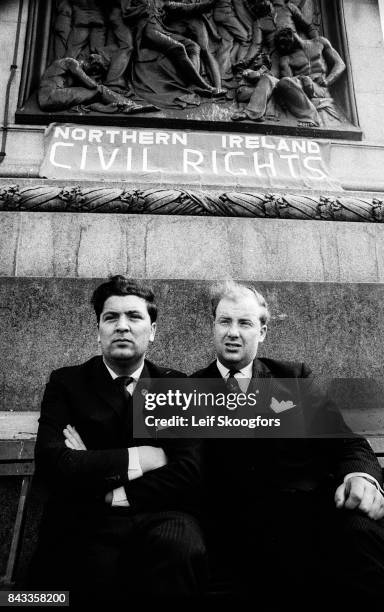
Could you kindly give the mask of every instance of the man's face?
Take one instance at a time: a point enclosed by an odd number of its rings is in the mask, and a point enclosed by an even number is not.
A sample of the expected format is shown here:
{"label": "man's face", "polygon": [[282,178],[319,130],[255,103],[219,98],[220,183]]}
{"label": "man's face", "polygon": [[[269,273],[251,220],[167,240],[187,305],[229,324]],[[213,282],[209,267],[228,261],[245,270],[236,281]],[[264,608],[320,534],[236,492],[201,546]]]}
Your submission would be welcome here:
{"label": "man's face", "polygon": [[261,308],[253,294],[249,292],[239,296],[235,299],[229,298],[224,298],[218,303],[214,324],[214,341],[216,352],[220,362],[226,367],[241,369],[252,361],[256,356],[259,342],[263,342],[266,335],[267,327],[260,322]]}
{"label": "man's face", "polygon": [[139,366],[143,359],[149,345],[154,339],[156,328],[156,323],[151,323],[145,300],[135,295],[113,295],[106,300],[100,317],[98,338],[105,361],[111,366],[122,366],[130,364]]}

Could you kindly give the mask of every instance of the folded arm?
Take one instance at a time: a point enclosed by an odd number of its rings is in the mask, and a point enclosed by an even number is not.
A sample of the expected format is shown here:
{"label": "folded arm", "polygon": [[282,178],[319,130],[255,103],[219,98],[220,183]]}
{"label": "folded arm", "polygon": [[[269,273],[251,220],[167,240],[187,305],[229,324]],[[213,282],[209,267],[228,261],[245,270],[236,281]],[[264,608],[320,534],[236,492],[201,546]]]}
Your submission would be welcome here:
{"label": "folded arm", "polygon": [[63,433],[67,425],[74,422],[74,417],[67,401],[65,389],[61,385],[54,372],[46,387],[41,410],[35,450],[36,467],[45,477],[47,482],[54,487],[58,487],[62,490],[67,489],[78,492],[87,490],[98,494],[102,494],[126,482],[128,469],[128,453],[127,448],[116,448],[96,450],[84,450],[80,452],[67,447]]}

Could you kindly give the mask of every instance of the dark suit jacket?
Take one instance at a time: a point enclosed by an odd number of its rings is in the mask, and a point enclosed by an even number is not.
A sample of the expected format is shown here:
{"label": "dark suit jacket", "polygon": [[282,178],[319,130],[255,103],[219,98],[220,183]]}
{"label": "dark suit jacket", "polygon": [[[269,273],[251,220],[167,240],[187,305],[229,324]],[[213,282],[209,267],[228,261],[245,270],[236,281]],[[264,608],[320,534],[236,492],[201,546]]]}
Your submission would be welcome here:
{"label": "dark suit jacket", "polygon": [[[42,403],[35,453],[37,470],[42,474],[51,491],[51,502],[58,512],[64,505],[71,514],[86,508],[94,515],[97,511],[104,513],[108,507],[104,501],[105,493],[121,486],[125,487],[130,506],[129,513],[163,510],[192,510],[200,483],[200,447],[198,441],[153,439],[141,440],[132,438],[132,423],[127,420],[127,408],[122,394],[114,382],[100,357],[94,357],[85,363],[74,367],[66,367],[53,372],[47,385]],[[133,481],[128,481],[128,447],[143,445],[162,446],[168,458],[168,464]],[[141,381],[146,378],[146,388],[156,384],[156,379],[184,377],[180,372],[159,367],[146,360],[142,374],[134,393],[138,402],[134,403],[134,409],[138,410],[137,404],[143,398]],[[63,429],[68,424],[75,426],[87,448],[87,451],[75,451],[67,448],[64,443]]]}
{"label": "dark suit jacket", "polygon": [[[266,416],[297,420],[301,428],[301,437],[295,438],[222,439],[206,440],[207,503],[215,507],[229,508],[255,500],[261,491],[296,490],[310,491],[326,484],[331,477],[334,486],[340,484],[347,473],[364,472],[374,476],[381,484],[383,475],[375,456],[366,440],[352,434],[333,402],[315,384],[310,370],[305,364],[261,358],[253,362],[253,382],[260,378],[267,401],[262,409]],[[295,394],[294,401],[295,407],[279,414],[274,413],[270,407],[271,396],[280,399],[285,396],[288,388]],[[193,378],[217,380],[219,386],[224,392],[225,384],[215,362],[193,374]],[[330,434],[339,433],[339,437],[324,437]]]}

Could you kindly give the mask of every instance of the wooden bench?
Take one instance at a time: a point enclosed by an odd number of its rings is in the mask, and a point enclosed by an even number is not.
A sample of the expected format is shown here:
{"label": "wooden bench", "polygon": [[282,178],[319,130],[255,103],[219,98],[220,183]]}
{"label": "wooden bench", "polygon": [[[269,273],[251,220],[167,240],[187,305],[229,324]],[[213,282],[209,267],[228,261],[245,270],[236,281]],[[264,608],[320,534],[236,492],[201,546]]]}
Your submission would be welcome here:
{"label": "wooden bench", "polygon": [[14,585],[14,579],[22,541],[26,513],[25,511],[34,471],[34,448],[37,430],[39,413],[35,412],[0,412],[0,476],[12,476],[21,478],[21,487],[6,569],[4,576],[0,577],[0,589],[11,589]]}
{"label": "wooden bench", "polygon": [[[13,588],[21,546],[26,513],[26,505],[28,500],[34,468],[34,447],[37,430],[39,413],[35,412],[0,412],[0,476],[9,476],[21,478],[21,486],[11,542],[5,574],[0,580],[0,588],[5,589]],[[384,443],[383,418],[382,412],[375,411],[375,414],[364,414],[364,427],[362,423],[362,414],[344,414],[346,421],[356,431],[360,431],[369,441],[382,467],[384,467]]]}

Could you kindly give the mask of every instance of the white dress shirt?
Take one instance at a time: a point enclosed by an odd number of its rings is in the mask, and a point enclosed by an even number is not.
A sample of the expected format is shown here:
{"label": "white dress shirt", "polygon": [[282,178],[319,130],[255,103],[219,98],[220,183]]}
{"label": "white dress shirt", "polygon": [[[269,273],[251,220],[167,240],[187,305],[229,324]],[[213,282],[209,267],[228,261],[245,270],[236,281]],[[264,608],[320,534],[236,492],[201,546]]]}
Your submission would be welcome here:
{"label": "white dress shirt", "polygon": [[[143,474],[140,463],[138,449],[137,447],[130,447],[128,450],[128,455],[129,459],[128,464],[128,479],[133,480],[142,476]],[[112,491],[113,496],[111,504],[113,506],[123,506],[128,507],[129,503],[126,495],[125,488],[122,486]],[[129,376],[133,379],[126,388],[128,392],[132,395],[142,372],[144,366],[144,362]],[[114,380],[119,377],[104,361],[104,363],[111,376]]]}
{"label": "white dress shirt", "polygon": [[[234,376],[236,379],[242,392],[246,393],[252,376],[253,366],[253,362],[251,362],[236,373]],[[217,359],[216,364],[222,377],[227,381],[229,376],[230,370],[225,366]]]}

